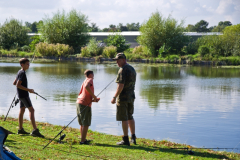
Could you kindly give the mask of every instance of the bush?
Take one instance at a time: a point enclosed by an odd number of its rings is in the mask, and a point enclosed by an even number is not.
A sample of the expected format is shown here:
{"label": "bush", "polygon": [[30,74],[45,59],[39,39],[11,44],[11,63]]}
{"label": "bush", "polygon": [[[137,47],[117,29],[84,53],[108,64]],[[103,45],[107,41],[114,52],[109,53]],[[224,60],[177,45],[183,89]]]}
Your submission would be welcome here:
{"label": "bush", "polygon": [[82,47],[81,50],[81,57],[91,57],[91,55],[87,47],[86,45],[86,47]]}
{"label": "bush", "polygon": [[39,23],[39,30],[38,30],[41,34],[40,38],[44,40],[44,42],[55,44],[58,43],[62,44],[66,44],[74,48],[76,52],[81,50],[79,49],[86,44],[90,37],[87,33],[87,20],[88,22],[87,16],[73,9],[67,14],[66,15],[64,9],[62,12],[58,11],[58,12],[54,14],[52,18],[50,18],[47,16],[43,19],[43,23]]}
{"label": "bush", "polygon": [[74,53],[74,52],[73,48],[68,45],[62,44],[49,44],[41,42],[36,45],[36,51],[42,55],[43,56],[57,56],[61,57],[63,56],[67,57],[69,55]]}
{"label": "bush", "polygon": [[98,45],[102,42],[101,41],[97,41],[96,38],[92,38],[87,45],[87,48],[91,55],[92,56],[96,56],[101,55],[103,51],[103,47],[102,47]]}
{"label": "bush", "polygon": [[113,46],[117,47],[117,52],[119,52],[117,53],[122,52],[128,49],[131,46],[128,44],[126,44],[127,42],[124,37],[125,36],[123,36],[119,33],[115,33],[113,34],[108,36],[108,38],[103,41],[105,42],[107,46]]}
{"label": "bush", "polygon": [[238,38],[235,43],[233,49],[233,55],[236,56],[240,56],[240,38]]}
{"label": "bush", "polygon": [[210,53],[210,52],[209,48],[205,45],[201,46],[200,46],[198,50],[198,52],[202,57],[205,56],[205,55]]}
{"label": "bush", "polygon": [[110,47],[105,47],[103,50],[103,57],[114,58],[117,52],[117,47],[113,46],[108,46]]}
{"label": "bush", "polygon": [[20,50],[26,52],[30,52],[31,48],[29,46],[25,45],[24,46],[20,48]]}
{"label": "bush", "polygon": [[8,50],[12,48],[21,47],[28,44],[29,42],[27,34],[27,29],[26,27],[22,25],[22,22],[17,20],[13,18],[9,20],[7,19],[1,27],[0,25],[0,46],[4,49],[8,49]]}
{"label": "bush", "polygon": [[151,54],[148,48],[143,46],[137,46],[133,49],[132,54],[135,55],[136,59],[142,59],[151,57]]}
{"label": "bush", "polygon": [[169,59],[170,63],[174,63],[175,61],[175,63],[180,60],[180,57],[177,55],[169,55],[167,58],[168,61]]}
{"label": "bush", "polygon": [[178,24],[177,20],[176,20],[169,15],[168,18],[163,18],[163,17],[158,11],[154,13],[151,16],[148,21],[144,22],[140,28],[141,35],[137,38],[138,43],[148,48],[154,57],[158,56],[159,52],[159,50],[165,43],[165,47],[168,51],[169,48],[169,53],[175,53],[181,51],[181,49],[188,41],[189,43],[189,38],[188,36],[184,36],[184,23],[182,20],[180,24]]}
{"label": "bush", "polygon": [[200,38],[196,41],[197,46],[201,46],[205,45],[206,46],[210,49],[210,53],[215,57],[225,56],[225,57],[229,56],[238,55],[239,50],[240,52],[240,47],[238,47],[240,42],[238,42],[240,38],[240,24],[237,25],[229,26],[224,29],[223,32],[225,34],[221,35],[205,36],[204,36]]}
{"label": "bush", "polygon": [[31,40],[32,38],[31,44],[30,42],[29,46],[32,52],[33,51],[35,50],[36,43],[37,45],[38,43],[43,41],[41,39],[40,41],[40,36],[37,35],[30,38]]}
{"label": "bush", "polygon": [[198,49],[198,44],[197,46],[196,42],[191,42],[186,46],[188,47],[184,48],[185,53],[188,54],[192,54],[192,55],[197,53]]}

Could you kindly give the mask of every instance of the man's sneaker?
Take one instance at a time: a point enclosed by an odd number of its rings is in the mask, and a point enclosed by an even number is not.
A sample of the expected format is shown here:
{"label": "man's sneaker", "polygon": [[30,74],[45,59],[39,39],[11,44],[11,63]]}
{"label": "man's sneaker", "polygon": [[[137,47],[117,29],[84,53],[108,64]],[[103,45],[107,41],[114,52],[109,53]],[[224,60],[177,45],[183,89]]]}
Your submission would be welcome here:
{"label": "man's sneaker", "polygon": [[39,129],[34,129],[36,130],[32,131],[31,136],[44,138],[44,137],[39,131]]}
{"label": "man's sneaker", "polygon": [[24,129],[23,127],[20,131],[19,129],[17,134],[30,134],[24,130]]}
{"label": "man's sneaker", "polygon": [[131,143],[134,143],[136,146],[136,137],[134,133],[131,138]]}
{"label": "man's sneaker", "polygon": [[87,140],[86,138],[85,142],[89,143],[93,141],[91,140]]}
{"label": "man's sneaker", "polygon": [[87,140],[83,142],[78,143],[81,145],[84,145],[82,144],[87,145],[89,144],[89,143]]}
{"label": "man's sneaker", "polygon": [[123,137],[121,142],[117,142],[117,145],[126,145],[130,146],[130,144],[128,136],[123,136]]}
{"label": "man's sneaker", "polygon": [[81,145],[88,145],[91,141],[92,140],[87,140],[87,139],[83,142],[78,143]]}

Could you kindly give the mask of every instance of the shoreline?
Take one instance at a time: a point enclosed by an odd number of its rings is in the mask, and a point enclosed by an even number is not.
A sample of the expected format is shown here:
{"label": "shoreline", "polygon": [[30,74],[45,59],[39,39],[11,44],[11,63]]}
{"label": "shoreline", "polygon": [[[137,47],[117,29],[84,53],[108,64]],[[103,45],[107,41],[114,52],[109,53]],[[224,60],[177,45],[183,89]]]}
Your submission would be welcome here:
{"label": "shoreline", "polygon": [[[40,131],[46,138],[40,138],[23,135],[13,134],[9,135],[6,141],[5,145],[9,147],[19,158],[26,159],[70,159],[118,159],[210,159],[240,159],[240,153],[229,152],[222,150],[217,151],[210,149],[197,148],[190,146],[186,144],[181,144],[172,142],[165,140],[158,141],[142,138],[137,138],[137,145],[125,146],[117,146],[116,143],[121,140],[121,136],[117,136],[111,135],[89,130],[87,138],[94,140],[90,145],[79,145],[80,140],[79,136],[80,136],[79,130],[75,128],[68,127],[62,132],[66,134],[66,138],[63,140],[64,144],[58,144],[59,135],[45,150],[41,149],[53,138],[60,132],[63,126],[50,124],[46,122],[36,122],[38,127]],[[7,117],[7,121],[3,122],[4,116],[3,114],[0,118],[0,125],[6,129],[12,132],[16,132],[17,130],[18,122],[16,118]],[[31,122],[25,119],[24,120],[24,128],[28,131],[32,129]],[[79,151],[85,154],[78,155]],[[193,151],[193,154],[191,154],[187,151]],[[67,152],[62,152],[65,150]]]}
{"label": "shoreline", "polygon": [[[189,65],[208,66],[235,66],[235,67],[239,65],[234,65],[230,63],[224,62],[226,61],[199,61],[181,60],[177,60],[173,62],[172,62],[169,60],[163,60],[145,59],[136,59],[134,60],[126,60],[129,62],[133,62],[147,64],[168,64],[185,65]],[[42,56],[44,57],[34,57],[35,62],[36,61],[43,62],[62,62],[66,61],[87,62],[98,62],[102,63],[107,62],[114,62],[111,58],[93,57],[89,58],[89,57],[49,57]],[[19,59],[23,57],[14,56],[10,56],[2,55],[0,58],[0,62],[18,62]],[[33,57],[26,56],[24,57],[32,59],[31,58]]]}

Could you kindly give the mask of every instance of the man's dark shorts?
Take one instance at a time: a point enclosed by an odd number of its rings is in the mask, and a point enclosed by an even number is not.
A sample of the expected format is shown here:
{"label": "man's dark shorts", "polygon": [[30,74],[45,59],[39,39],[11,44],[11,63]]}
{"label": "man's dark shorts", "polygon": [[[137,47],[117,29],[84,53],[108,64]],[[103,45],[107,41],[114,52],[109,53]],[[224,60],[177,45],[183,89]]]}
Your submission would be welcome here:
{"label": "man's dark shorts", "polygon": [[90,126],[91,124],[91,120],[92,114],[91,107],[90,107],[83,105],[77,103],[76,106],[78,119],[79,125],[84,126]]}
{"label": "man's dark shorts", "polygon": [[126,102],[119,102],[118,100],[117,104],[117,108],[116,119],[118,121],[123,121],[132,120],[133,118],[133,116],[132,116],[134,112],[134,98],[133,100]]}
{"label": "man's dark shorts", "polygon": [[30,97],[26,97],[22,98],[19,98],[20,102],[20,108],[25,107],[27,108],[32,107],[32,103],[31,102]]}

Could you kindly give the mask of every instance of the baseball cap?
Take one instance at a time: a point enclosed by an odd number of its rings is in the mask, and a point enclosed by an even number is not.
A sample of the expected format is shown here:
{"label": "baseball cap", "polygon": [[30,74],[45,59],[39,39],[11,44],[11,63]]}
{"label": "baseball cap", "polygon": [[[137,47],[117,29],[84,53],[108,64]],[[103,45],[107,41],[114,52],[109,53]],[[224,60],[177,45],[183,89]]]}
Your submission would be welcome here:
{"label": "baseball cap", "polygon": [[124,59],[126,59],[126,55],[125,57],[124,53],[118,53],[114,59],[113,57],[113,60]]}

